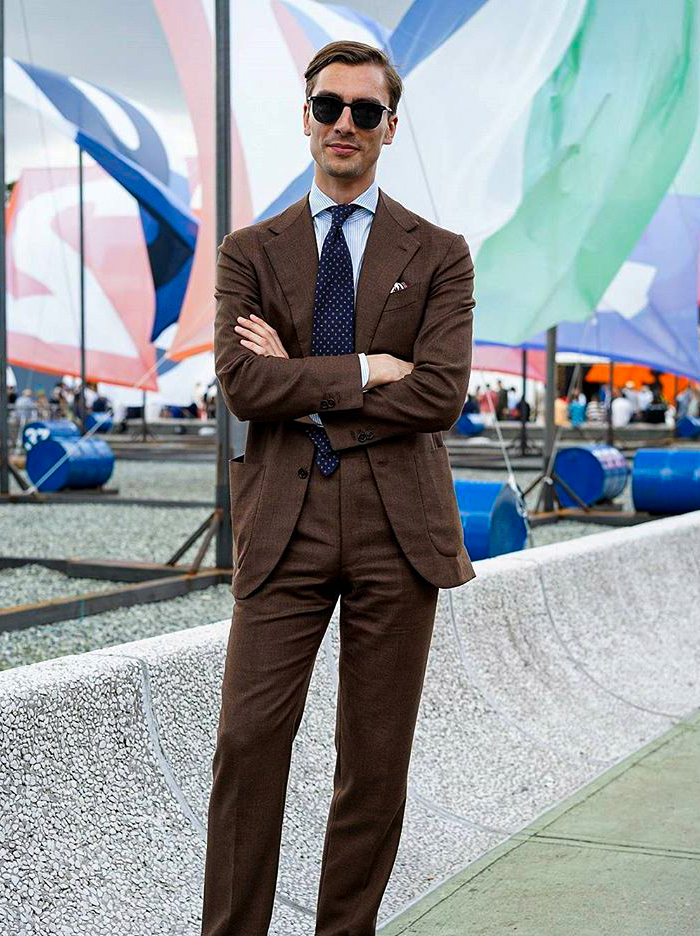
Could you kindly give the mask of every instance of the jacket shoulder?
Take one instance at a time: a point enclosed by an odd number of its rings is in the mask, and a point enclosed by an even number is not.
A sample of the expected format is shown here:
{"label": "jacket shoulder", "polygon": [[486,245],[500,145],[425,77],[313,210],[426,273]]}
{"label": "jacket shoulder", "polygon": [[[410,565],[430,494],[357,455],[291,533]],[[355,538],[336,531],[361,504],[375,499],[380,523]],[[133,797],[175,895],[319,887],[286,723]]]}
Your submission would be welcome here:
{"label": "jacket shoulder", "polygon": [[279,232],[296,218],[306,206],[308,202],[308,192],[305,195],[281,211],[249,225],[236,229],[225,235],[222,246],[230,239],[235,241],[244,252],[249,248],[259,244],[270,237],[270,231]]}
{"label": "jacket shoulder", "polygon": [[386,206],[395,218],[416,237],[433,245],[439,250],[441,246],[448,247],[457,237],[464,236],[459,232],[453,231],[437,224],[411,210],[381,190]]}

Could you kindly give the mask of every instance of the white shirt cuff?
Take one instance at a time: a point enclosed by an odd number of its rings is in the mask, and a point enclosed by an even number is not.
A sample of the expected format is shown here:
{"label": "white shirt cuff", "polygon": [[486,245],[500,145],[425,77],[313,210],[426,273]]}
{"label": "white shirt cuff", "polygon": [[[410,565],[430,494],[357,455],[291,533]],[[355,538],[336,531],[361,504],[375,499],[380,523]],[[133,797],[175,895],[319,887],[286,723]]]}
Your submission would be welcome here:
{"label": "white shirt cuff", "polygon": [[369,379],[369,366],[367,360],[366,354],[361,351],[358,355],[360,359],[361,371],[361,378],[362,382],[361,385],[364,390],[367,383]]}
{"label": "white shirt cuff", "polygon": [[310,418],[320,426],[323,426],[322,420],[317,412],[314,412],[309,414]]}

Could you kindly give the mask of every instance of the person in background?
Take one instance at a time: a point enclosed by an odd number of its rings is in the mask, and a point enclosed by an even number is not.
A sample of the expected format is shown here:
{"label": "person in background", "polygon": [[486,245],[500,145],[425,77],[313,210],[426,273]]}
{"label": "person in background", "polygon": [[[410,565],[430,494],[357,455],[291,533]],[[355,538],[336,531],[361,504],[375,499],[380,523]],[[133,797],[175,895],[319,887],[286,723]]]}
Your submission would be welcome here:
{"label": "person in background", "polygon": [[496,401],[496,417],[499,421],[507,418],[508,400],[508,394],[501,380],[497,380]]}
{"label": "person in background", "polygon": [[480,414],[480,406],[476,394],[468,393],[463,410],[463,413],[472,414]]}
{"label": "person in background", "polygon": [[511,418],[515,418],[515,412],[518,406],[519,395],[514,386],[512,386],[508,389],[507,396],[507,407]]}
{"label": "person in background", "polygon": [[613,427],[622,427],[628,425],[631,421],[634,414],[634,410],[633,405],[628,396],[624,394],[616,387],[613,392],[612,407],[612,423]]}
{"label": "person in background", "polygon": [[569,407],[566,395],[562,394],[554,400],[554,421],[556,426],[569,426]]}
{"label": "person in background", "polygon": [[690,407],[694,397],[693,389],[689,383],[676,397],[675,403],[676,407],[676,418],[679,420],[688,417],[692,418],[690,411]]}
{"label": "person in background", "polygon": [[637,397],[639,410],[643,412],[653,402],[654,396],[652,391],[649,385],[645,383],[638,392]]}
{"label": "person in background", "polygon": [[18,417],[26,421],[36,418],[36,405],[30,388],[25,388],[22,393],[16,401],[15,408]]}
{"label": "person in background", "polygon": [[640,409],[637,390],[636,390],[634,382],[632,380],[627,380],[621,394],[629,401],[632,407],[632,411],[633,415],[637,414]]}
{"label": "person in background", "polygon": [[521,398],[517,403],[515,409],[515,418],[519,421],[529,422],[531,415],[531,406],[525,398]]}
{"label": "person in background", "polygon": [[586,405],[586,418],[587,422],[600,423],[606,422],[607,418],[607,410],[605,406],[601,401],[599,392],[595,391],[590,402]]}

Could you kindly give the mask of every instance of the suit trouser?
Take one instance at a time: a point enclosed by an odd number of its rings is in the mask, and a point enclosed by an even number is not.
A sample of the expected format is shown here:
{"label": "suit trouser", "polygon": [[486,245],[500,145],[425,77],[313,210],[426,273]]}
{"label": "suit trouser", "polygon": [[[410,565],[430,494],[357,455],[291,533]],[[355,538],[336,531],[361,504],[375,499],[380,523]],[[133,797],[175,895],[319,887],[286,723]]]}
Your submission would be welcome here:
{"label": "suit trouser", "polygon": [[339,688],[336,713],[334,789],[326,831],[316,912],[316,936],[373,936],[381,900],[394,864],[403,822],[408,767],[438,598],[438,588],[417,573],[405,557],[395,537],[376,486],[366,450],[343,451],[338,469],[325,478],[314,461],[298,522],[280,560],[265,581],[248,596],[235,602],[225,665],[209,810],[202,936],[266,936],[272,915],[292,744],[301,721],[315,658],[338,598],[340,602]]}

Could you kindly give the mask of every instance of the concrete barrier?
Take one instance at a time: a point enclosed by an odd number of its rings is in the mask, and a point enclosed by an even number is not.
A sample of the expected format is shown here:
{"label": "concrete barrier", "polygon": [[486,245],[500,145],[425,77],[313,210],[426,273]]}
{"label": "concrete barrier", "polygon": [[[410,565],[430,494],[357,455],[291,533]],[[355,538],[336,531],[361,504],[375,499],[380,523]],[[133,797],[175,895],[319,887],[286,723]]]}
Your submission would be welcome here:
{"label": "concrete barrier", "polygon": [[[383,925],[442,881],[613,764],[657,736],[700,705],[700,552],[700,512],[480,562],[474,582],[441,593],[411,764],[404,830],[394,870],[379,913]],[[0,931],[19,936],[146,936],[198,936],[207,806],[229,621],[0,673]],[[339,616],[337,607],[313,674],[302,724],[295,742],[284,823],[272,936],[311,936],[324,831],[332,789]]]}

